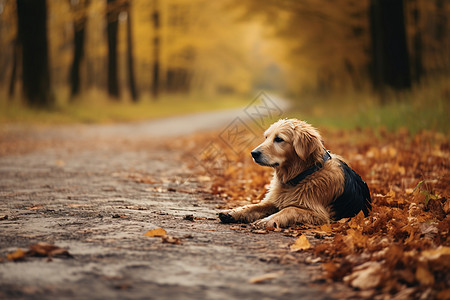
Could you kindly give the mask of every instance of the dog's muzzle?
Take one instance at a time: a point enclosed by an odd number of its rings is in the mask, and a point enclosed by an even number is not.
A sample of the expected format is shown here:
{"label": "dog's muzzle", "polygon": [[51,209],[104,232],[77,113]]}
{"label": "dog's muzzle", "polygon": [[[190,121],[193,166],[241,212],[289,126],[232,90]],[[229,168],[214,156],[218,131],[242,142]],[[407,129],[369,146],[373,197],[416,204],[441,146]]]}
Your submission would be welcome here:
{"label": "dog's muzzle", "polygon": [[254,160],[256,161],[260,158],[261,154],[261,152],[259,151],[252,151],[251,154]]}
{"label": "dog's muzzle", "polygon": [[251,154],[255,162],[263,166],[275,167],[279,165],[278,163],[270,164],[268,163],[263,159],[262,152],[257,150],[255,150],[251,152]]}

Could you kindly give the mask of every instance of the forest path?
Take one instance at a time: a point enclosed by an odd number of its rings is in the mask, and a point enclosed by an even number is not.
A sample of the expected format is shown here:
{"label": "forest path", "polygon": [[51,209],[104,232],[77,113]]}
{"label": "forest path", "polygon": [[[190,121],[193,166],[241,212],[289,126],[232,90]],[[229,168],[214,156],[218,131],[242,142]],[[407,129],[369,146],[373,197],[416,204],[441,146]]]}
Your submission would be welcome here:
{"label": "forest path", "polygon": [[[304,257],[296,253],[290,254],[286,251],[294,239],[277,232],[254,234],[249,226],[233,226],[220,224],[215,216],[222,201],[210,195],[204,187],[208,182],[196,179],[185,165],[180,151],[160,146],[159,140],[188,134],[207,129],[219,129],[241,114],[242,110],[225,111],[186,116],[135,124],[66,126],[60,128],[30,129],[24,131],[19,128],[4,129],[0,138],[5,149],[0,157],[0,257],[5,258],[0,263],[0,298],[5,299],[297,299],[331,299],[331,290],[326,291],[310,284],[312,274],[317,274],[317,267],[299,263]],[[73,258],[53,258],[27,257],[24,261],[10,262],[4,257],[18,248],[26,249],[37,242],[47,242],[68,249]],[[168,234],[181,239],[181,244],[163,243],[161,238],[145,236],[146,231],[163,227]],[[251,281],[265,274],[269,274],[260,285]]]}

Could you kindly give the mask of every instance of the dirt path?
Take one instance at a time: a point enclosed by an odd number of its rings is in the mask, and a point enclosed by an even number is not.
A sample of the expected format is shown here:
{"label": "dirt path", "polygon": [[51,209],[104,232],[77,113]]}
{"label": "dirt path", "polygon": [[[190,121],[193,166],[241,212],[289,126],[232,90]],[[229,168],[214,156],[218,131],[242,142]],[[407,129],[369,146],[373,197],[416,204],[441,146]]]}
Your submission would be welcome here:
{"label": "dirt path", "polygon": [[[279,233],[259,234],[251,233],[249,227],[222,225],[216,220],[217,206],[222,201],[209,195],[204,188],[207,182],[197,182],[181,159],[181,153],[161,147],[157,141],[191,133],[203,129],[221,128],[240,111],[229,111],[221,113],[202,114],[138,124],[114,125],[69,126],[63,128],[31,129],[9,128],[2,132],[3,143],[22,145],[21,151],[16,153],[10,149],[0,159],[0,256],[4,258],[0,263],[0,299],[254,299],[332,299],[331,291],[310,284],[318,266],[298,263],[305,258],[298,254],[290,254],[285,250],[294,239]],[[52,258],[28,257],[25,261],[11,262],[5,259],[6,254],[38,242],[48,242],[68,249],[73,258]],[[163,227],[168,234],[181,239],[182,244],[161,243],[163,239],[143,236],[147,230]],[[268,273],[274,278],[255,285],[251,280]]]}

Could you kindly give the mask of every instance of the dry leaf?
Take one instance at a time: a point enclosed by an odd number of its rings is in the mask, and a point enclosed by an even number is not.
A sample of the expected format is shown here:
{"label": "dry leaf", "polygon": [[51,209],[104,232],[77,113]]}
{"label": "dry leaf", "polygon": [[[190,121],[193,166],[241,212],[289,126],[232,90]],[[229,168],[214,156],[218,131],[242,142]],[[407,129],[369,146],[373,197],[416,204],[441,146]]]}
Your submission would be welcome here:
{"label": "dry leaf", "polygon": [[181,244],[181,240],[178,238],[172,236],[166,235],[162,235],[164,236],[161,236],[163,244],[164,243],[176,244],[178,244],[176,245]]}
{"label": "dry leaf", "polygon": [[450,288],[443,290],[437,294],[436,298],[440,300],[450,299]]}
{"label": "dry leaf", "polygon": [[161,237],[166,235],[168,233],[162,228],[158,228],[156,229],[147,231],[144,235],[150,237]]}
{"label": "dry leaf", "polygon": [[274,279],[280,276],[280,273],[268,273],[263,275],[254,277],[249,280],[250,283],[255,284],[263,283],[270,280]]}
{"label": "dry leaf", "polygon": [[24,259],[26,255],[26,252],[21,249],[17,249],[15,252],[7,254],[7,256],[8,260],[12,261],[16,261]]}
{"label": "dry leaf", "polygon": [[353,273],[344,277],[344,282],[349,283],[352,287],[357,288],[362,290],[371,289],[377,287],[381,283],[382,275],[383,270],[381,264],[377,262],[367,262],[355,268]]}
{"label": "dry leaf", "polygon": [[42,209],[45,207],[42,205],[35,205],[26,207],[25,208],[29,210],[35,210]]}
{"label": "dry leaf", "polygon": [[311,245],[307,238],[303,233],[301,236],[299,236],[294,244],[290,245],[290,251],[298,251],[308,249],[312,246]]}
{"label": "dry leaf", "polygon": [[440,261],[438,262],[443,263],[447,262],[447,265],[450,265],[450,247],[440,246],[439,248],[423,251],[421,254],[421,260],[436,261]]}
{"label": "dry leaf", "polygon": [[425,265],[420,264],[417,268],[415,276],[416,278],[421,284],[426,285],[433,285],[435,281],[433,274],[431,273]]}
{"label": "dry leaf", "polygon": [[53,257],[57,256],[61,256],[72,257],[69,253],[67,249],[61,248],[52,244],[51,244],[44,242],[40,242],[30,246],[29,249],[30,249],[27,255],[32,256],[51,256]]}
{"label": "dry leaf", "polygon": [[330,224],[322,224],[324,225],[320,226],[320,230],[324,232],[328,233],[332,232],[332,229]]}
{"label": "dry leaf", "polygon": [[7,255],[7,258],[12,261],[15,261],[23,259],[28,256],[51,257],[62,257],[60,256],[68,257],[72,257],[68,250],[45,242],[40,242],[29,246],[29,251],[25,251],[21,249]]}

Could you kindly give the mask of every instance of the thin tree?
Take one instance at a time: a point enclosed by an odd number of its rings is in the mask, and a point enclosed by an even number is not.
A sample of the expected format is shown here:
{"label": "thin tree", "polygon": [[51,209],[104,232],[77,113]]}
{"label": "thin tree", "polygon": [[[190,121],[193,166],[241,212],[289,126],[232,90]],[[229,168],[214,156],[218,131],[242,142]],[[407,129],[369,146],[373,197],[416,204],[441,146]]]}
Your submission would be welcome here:
{"label": "thin tree", "polygon": [[14,95],[15,90],[17,75],[17,71],[20,64],[21,48],[20,42],[18,37],[14,40],[13,57],[12,68],[9,86],[9,90],[8,95],[11,100]]}
{"label": "thin tree", "polygon": [[47,30],[46,24],[47,18],[47,11],[46,0],[17,0],[18,30],[18,36],[22,50],[22,84],[23,94],[28,104],[35,107],[48,107],[52,105],[54,101],[50,88],[50,81],[48,51]]}
{"label": "thin tree", "polygon": [[415,31],[413,39],[413,43],[414,55],[413,59],[414,73],[414,80],[418,83],[425,74],[425,70],[423,64],[423,45],[422,38],[421,19],[420,21],[421,15],[418,0],[414,0],[413,17]]}
{"label": "thin tree", "polygon": [[133,36],[131,14],[131,1],[129,0],[126,2],[127,22],[127,57],[128,77],[129,87],[131,96],[134,102],[137,102],[139,97],[135,82],[134,71],[133,40]]}
{"label": "thin tree", "polygon": [[108,51],[108,93],[111,97],[115,98],[119,98],[120,94],[118,76],[117,48],[118,26],[118,16],[120,11],[119,2],[115,0],[107,0],[107,29]]}
{"label": "thin tree", "polygon": [[74,44],[74,51],[72,64],[70,70],[70,75],[71,97],[72,99],[80,93],[81,80],[80,79],[80,71],[81,63],[84,57],[85,32],[86,28],[87,18],[87,9],[90,3],[90,0],[78,1],[69,0],[71,6],[74,13],[74,19],[73,23],[74,29],[74,36],[73,40]]}
{"label": "thin tree", "polygon": [[153,21],[153,28],[154,32],[153,43],[153,73],[152,94],[155,99],[159,96],[160,78],[160,35],[159,37],[160,31],[160,13],[159,9],[158,0],[154,0],[153,4],[154,6],[154,10],[152,15]]}

